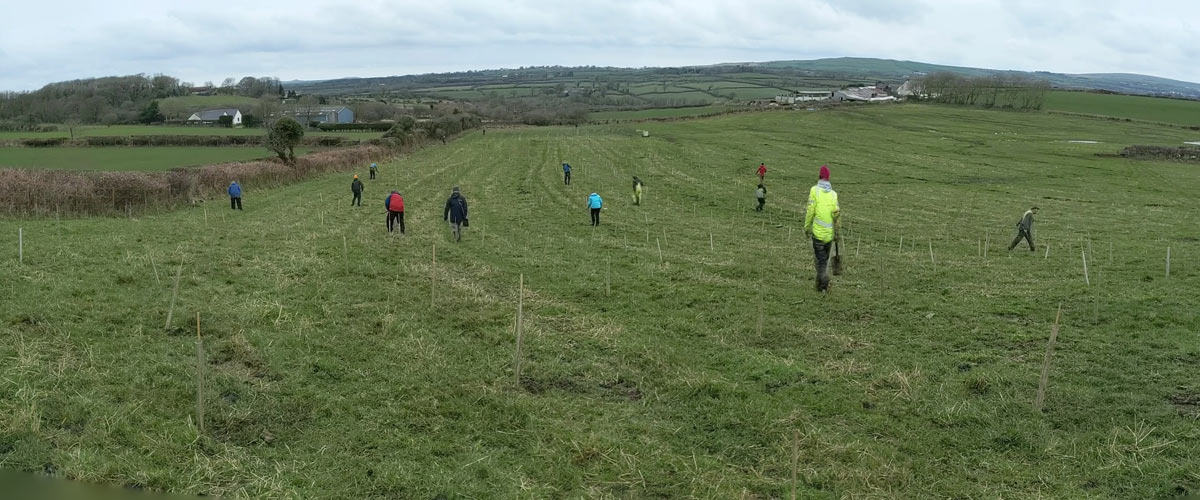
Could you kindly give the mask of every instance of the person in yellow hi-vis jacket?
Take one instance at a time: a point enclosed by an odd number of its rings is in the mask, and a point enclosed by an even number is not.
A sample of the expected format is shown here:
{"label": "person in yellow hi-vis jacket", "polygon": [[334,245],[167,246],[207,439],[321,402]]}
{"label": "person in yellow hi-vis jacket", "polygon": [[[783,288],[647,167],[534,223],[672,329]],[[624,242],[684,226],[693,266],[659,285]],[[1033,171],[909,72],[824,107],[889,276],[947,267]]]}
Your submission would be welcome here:
{"label": "person in yellow hi-vis jacket", "polygon": [[837,193],[833,189],[829,181],[830,173],[827,165],[822,165],[819,171],[819,182],[810,189],[804,225],[805,233],[812,238],[816,269],[816,288],[819,292],[828,290],[830,281],[827,266],[832,245],[837,235],[840,212]]}

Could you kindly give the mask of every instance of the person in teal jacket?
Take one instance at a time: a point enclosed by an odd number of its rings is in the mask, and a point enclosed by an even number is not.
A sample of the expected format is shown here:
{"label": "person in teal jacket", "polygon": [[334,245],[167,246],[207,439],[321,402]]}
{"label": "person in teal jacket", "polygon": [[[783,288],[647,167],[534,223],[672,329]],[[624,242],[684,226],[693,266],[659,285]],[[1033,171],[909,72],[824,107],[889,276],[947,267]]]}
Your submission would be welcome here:
{"label": "person in teal jacket", "polygon": [[587,204],[591,214],[591,226],[597,226],[600,224],[600,214],[603,204],[601,196],[594,192],[589,195]]}

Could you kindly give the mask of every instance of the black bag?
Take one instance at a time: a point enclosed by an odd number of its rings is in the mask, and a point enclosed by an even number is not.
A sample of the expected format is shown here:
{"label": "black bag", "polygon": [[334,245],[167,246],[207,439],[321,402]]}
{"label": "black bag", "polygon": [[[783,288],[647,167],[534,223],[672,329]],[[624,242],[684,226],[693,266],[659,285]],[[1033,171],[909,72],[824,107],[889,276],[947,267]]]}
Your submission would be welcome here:
{"label": "black bag", "polygon": [[462,222],[462,226],[465,227],[469,227],[469,219],[464,218]]}

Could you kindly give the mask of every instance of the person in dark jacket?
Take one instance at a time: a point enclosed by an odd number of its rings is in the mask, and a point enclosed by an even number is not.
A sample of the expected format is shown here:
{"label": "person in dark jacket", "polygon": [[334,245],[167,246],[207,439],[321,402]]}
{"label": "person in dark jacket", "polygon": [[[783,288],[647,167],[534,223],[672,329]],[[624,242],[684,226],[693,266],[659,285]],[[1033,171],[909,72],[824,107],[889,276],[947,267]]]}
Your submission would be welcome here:
{"label": "person in dark jacket", "polygon": [[469,226],[467,200],[461,194],[459,186],[455,186],[452,190],[452,194],[446,203],[444,211],[444,219],[448,222],[453,235],[456,242],[461,241],[463,228]]}
{"label": "person in dark jacket", "polygon": [[240,185],[236,181],[232,181],[228,189],[228,193],[231,203],[231,209],[242,210],[242,190]]}
{"label": "person in dark jacket", "polygon": [[1011,252],[1024,238],[1028,243],[1031,252],[1035,250],[1032,234],[1032,227],[1034,215],[1036,215],[1039,209],[1035,206],[1028,210],[1024,213],[1022,218],[1017,224],[1018,234],[1012,242],[1009,248]]}
{"label": "person in dark jacket", "polygon": [[759,212],[763,211],[766,200],[766,195],[767,191],[764,185],[760,183],[757,188],[755,193],[758,204],[755,210]]}
{"label": "person in dark jacket", "polygon": [[566,185],[570,185],[571,179],[571,166],[567,163],[563,163],[562,166],[563,167],[564,183]]}
{"label": "person in dark jacket", "polygon": [[354,175],[354,177],[351,186],[351,191],[353,195],[352,202],[352,206],[361,206],[361,200],[363,189],[363,184],[359,179],[358,175]]}
{"label": "person in dark jacket", "polygon": [[397,226],[401,234],[405,234],[404,213],[404,202],[402,197],[398,191],[393,190],[385,199],[385,208],[387,211],[387,218],[386,223],[388,232],[392,233]]}

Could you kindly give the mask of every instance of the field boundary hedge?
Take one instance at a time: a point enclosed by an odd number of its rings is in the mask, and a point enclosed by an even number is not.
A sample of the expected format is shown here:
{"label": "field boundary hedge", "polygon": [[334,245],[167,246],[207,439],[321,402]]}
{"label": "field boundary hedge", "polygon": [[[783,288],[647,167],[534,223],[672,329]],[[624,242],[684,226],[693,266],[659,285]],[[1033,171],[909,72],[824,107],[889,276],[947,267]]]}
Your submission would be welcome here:
{"label": "field boundary hedge", "polygon": [[[91,136],[72,139],[64,138],[29,138],[11,139],[0,141],[0,147],[145,147],[168,146],[193,146],[214,147],[237,146],[263,146],[266,137],[261,135],[135,135],[131,136]],[[363,140],[334,136],[305,136],[301,142],[300,146],[333,147],[348,147],[362,144]]]}
{"label": "field boundary hedge", "polygon": [[165,172],[104,172],[46,169],[0,169],[0,211],[10,217],[69,216],[123,216],[192,205],[206,199],[223,197],[230,182],[235,180],[248,189],[264,189],[298,182],[314,175],[365,168],[368,163],[383,161],[401,154],[413,152],[436,141],[432,138],[420,138],[409,135],[405,140],[373,139],[359,146],[309,154],[298,158],[294,165],[287,165],[276,159],[224,163],[200,167],[178,167]]}
{"label": "field boundary hedge", "polygon": [[1184,147],[1164,146],[1135,145],[1124,148],[1119,155],[1126,158],[1137,159],[1166,160],[1187,162],[1192,163],[1200,163],[1200,147]]}

